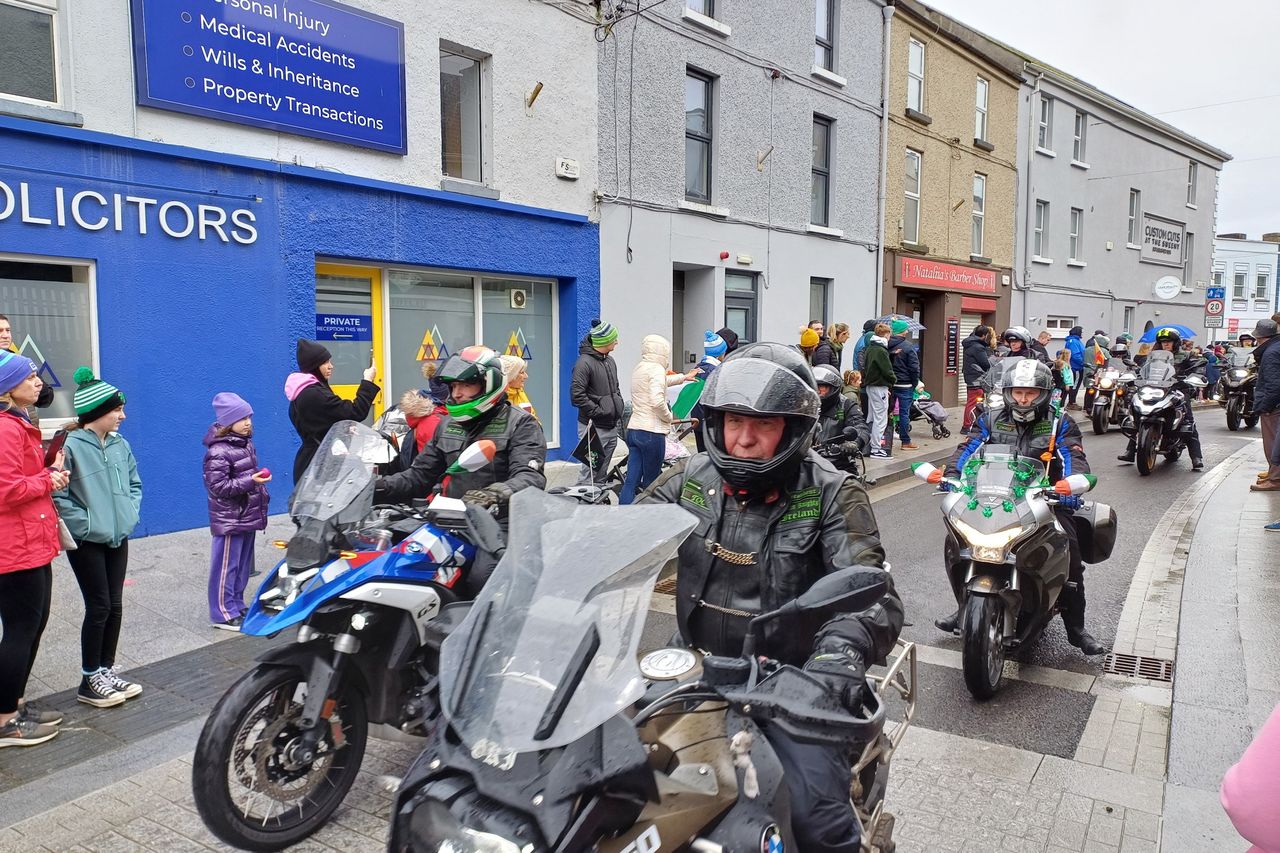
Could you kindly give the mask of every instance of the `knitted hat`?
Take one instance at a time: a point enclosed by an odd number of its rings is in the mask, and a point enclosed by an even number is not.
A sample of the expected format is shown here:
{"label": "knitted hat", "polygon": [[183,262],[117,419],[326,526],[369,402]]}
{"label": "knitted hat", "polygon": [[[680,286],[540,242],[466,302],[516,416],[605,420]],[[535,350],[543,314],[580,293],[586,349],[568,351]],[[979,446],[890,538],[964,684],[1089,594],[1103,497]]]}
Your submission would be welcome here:
{"label": "knitted hat", "polygon": [[37,371],[33,361],[24,357],[10,352],[0,352],[0,394],[7,394]]}
{"label": "knitted hat", "polygon": [[907,321],[902,319],[894,319],[891,324],[891,333],[894,335],[898,335],[906,333],[909,329],[909,325]]}
{"label": "knitted hat", "polygon": [[125,397],[116,387],[94,376],[92,368],[82,365],[74,372],[73,379],[78,386],[73,395],[73,407],[82,425],[91,422],[124,405]]}
{"label": "knitted hat", "polygon": [[877,324],[877,319],[870,319],[865,321],[863,327],[863,332],[872,332]]}
{"label": "knitted hat", "polygon": [[816,347],[820,340],[818,333],[812,329],[807,328],[802,331],[800,338],[800,347],[805,348]]}
{"label": "knitted hat", "polygon": [[704,332],[704,339],[703,348],[706,355],[715,358],[720,358],[727,352],[727,342],[718,334],[709,330]]}
{"label": "knitted hat", "polygon": [[612,324],[596,319],[594,319],[590,331],[590,342],[593,347],[600,348],[610,345],[618,340],[618,333],[616,328]]}
{"label": "knitted hat", "polygon": [[220,426],[228,427],[243,419],[254,415],[250,404],[234,393],[228,392],[222,392],[215,395],[212,402],[215,414],[215,421]]}
{"label": "knitted hat", "polygon": [[328,349],[313,341],[302,339],[298,339],[296,350],[296,357],[298,366],[301,371],[307,373],[314,373],[322,365],[331,360],[331,354]]}
{"label": "knitted hat", "polygon": [[716,332],[726,342],[726,355],[733,352],[739,346],[739,336],[735,331],[725,326]]}

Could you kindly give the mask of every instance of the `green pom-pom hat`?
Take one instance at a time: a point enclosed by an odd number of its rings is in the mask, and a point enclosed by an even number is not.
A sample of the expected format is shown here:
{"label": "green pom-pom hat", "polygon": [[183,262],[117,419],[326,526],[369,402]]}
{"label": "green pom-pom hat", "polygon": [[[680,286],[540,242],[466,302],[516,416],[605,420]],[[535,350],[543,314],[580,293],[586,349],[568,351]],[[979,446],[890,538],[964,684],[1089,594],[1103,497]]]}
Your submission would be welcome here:
{"label": "green pom-pom hat", "polygon": [[94,372],[89,366],[80,366],[72,376],[78,387],[73,396],[73,407],[82,425],[95,420],[125,404],[125,396],[117,387],[95,377]]}

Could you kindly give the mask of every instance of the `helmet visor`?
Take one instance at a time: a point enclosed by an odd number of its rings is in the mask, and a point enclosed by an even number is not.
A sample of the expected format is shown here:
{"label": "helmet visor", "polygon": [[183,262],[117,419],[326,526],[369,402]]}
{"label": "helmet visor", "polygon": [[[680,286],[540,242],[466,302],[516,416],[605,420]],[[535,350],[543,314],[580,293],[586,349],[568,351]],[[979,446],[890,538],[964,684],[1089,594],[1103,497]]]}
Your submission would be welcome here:
{"label": "helmet visor", "polygon": [[702,407],[756,416],[797,416],[816,418],[819,410],[819,399],[813,388],[794,373],[774,363],[754,358],[741,358],[726,361],[708,379],[701,401]]}

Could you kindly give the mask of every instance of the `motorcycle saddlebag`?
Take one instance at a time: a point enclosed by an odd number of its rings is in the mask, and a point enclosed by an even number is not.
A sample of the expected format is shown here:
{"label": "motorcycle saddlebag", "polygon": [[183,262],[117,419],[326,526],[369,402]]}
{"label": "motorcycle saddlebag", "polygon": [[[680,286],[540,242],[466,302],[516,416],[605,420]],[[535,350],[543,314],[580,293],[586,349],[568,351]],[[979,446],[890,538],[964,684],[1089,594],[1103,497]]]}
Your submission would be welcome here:
{"label": "motorcycle saddlebag", "polygon": [[1097,564],[1109,559],[1113,550],[1117,534],[1117,516],[1112,506],[1099,502],[1087,502],[1084,507],[1074,513],[1082,561],[1087,564]]}

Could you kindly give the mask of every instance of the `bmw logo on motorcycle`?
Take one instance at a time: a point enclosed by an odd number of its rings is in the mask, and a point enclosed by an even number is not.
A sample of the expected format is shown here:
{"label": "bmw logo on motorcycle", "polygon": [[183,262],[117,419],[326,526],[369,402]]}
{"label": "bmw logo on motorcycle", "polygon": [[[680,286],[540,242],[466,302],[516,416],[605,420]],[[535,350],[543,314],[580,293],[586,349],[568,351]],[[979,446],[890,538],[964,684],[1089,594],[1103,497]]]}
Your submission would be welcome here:
{"label": "bmw logo on motorcycle", "polygon": [[784,841],[778,826],[773,824],[767,826],[762,834],[760,848],[762,853],[784,853],[785,847]]}

